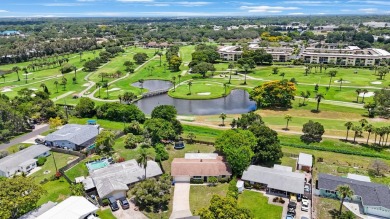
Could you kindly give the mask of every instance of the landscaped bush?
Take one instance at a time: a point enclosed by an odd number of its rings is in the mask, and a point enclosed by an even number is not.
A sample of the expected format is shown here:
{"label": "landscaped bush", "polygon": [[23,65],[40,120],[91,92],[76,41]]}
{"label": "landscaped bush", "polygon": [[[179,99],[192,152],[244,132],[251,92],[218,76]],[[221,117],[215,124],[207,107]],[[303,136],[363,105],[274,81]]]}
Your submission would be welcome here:
{"label": "landscaped bush", "polygon": [[118,163],[124,162],[125,160],[125,158],[121,157],[120,157],[115,161]]}
{"label": "landscaped bush", "polygon": [[109,200],[106,198],[102,200],[102,205],[104,206],[108,206],[109,204]]}
{"label": "landscaped bush", "polygon": [[279,198],[280,197],[274,197],[273,200],[273,202],[278,202]]}
{"label": "landscaped bush", "polygon": [[37,165],[39,166],[43,166],[47,160],[47,158],[45,157],[39,157],[37,161]]}
{"label": "landscaped bush", "polygon": [[238,192],[237,184],[237,180],[238,179],[234,178],[230,181],[229,185],[227,195],[228,196],[232,197],[237,200],[238,198],[239,193]]}
{"label": "landscaped bush", "polygon": [[190,181],[191,184],[203,184],[204,183],[204,179],[203,178],[201,179],[195,179],[191,178]]}
{"label": "landscaped bush", "polygon": [[163,161],[168,160],[169,156],[169,154],[166,150],[164,145],[162,144],[157,144],[154,149],[155,149],[156,155],[155,160],[158,161]]}
{"label": "landscaped bush", "polygon": [[252,186],[249,182],[245,181],[244,183],[244,187],[248,189],[252,188]]}
{"label": "landscaped bush", "polygon": [[222,183],[226,183],[230,181],[229,180],[228,178],[220,178],[219,177],[218,182]]}

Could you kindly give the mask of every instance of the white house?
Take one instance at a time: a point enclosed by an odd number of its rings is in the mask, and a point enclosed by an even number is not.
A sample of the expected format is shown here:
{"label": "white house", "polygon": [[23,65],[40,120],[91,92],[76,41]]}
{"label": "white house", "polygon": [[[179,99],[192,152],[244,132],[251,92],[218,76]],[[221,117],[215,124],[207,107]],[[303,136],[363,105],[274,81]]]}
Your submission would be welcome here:
{"label": "white house", "polygon": [[388,186],[380,184],[364,181],[336,176],[325,174],[319,174],[318,179],[317,187],[315,193],[320,196],[334,198],[338,198],[336,190],[339,185],[349,185],[354,192],[352,200],[356,202],[360,202],[363,208],[362,211],[367,214],[378,216],[384,218],[390,218],[390,190]]}
{"label": "white house", "polygon": [[49,202],[46,203],[42,205],[36,209],[33,210],[25,214],[18,219],[35,219],[37,218],[44,213],[52,208],[59,203],[49,201]]}
{"label": "white house", "polygon": [[[95,188],[98,194],[101,199],[107,198],[111,196],[118,199],[125,197],[130,185],[140,181],[144,179],[145,175],[145,169],[142,167],[133,159],[125,162],[113,164],[103,168],[95,170],[90,173],[90,177],[87,177],[83,182],[84,188],[87,192]],[[162,171],[160,167],[156,162],[152,161],[148,161],[146,169],[146,178],[154,177],[162,175]]]}
{"label": "white house", "polygon": [[40,157],[46,157],[50,155],[50,148],[43,145],[33,145],[29,147],[0,159],[0,176],[10,177],[18,173],[23,173],[27,174],[33,169],[37,167],[36,161]]}
{"label": "white house", "polygon": [[99,125],[88,125],[70,124],[66,124],[60,129],[50,134],[44,138],[46,145],[55,147],[68,148],[74,150],[80,150],[87,147],[91,146],[94,142],[96,138],[99,133]]}
{"label": "white house", "polygon": [[97,218],[93,216],[98,210],[98,209],[95,205],[90,202],[85,198],[80,196],[71,196],[60,203],[56,205],[39,216],[38,215],[37,219],[83,219],[92,218],[96,219]]}
{"label": "white house", "polygon": [[301,170],[307,171],[311,171],[313,163],[313,156],[311,154],[301,153],[300,152],[298,159],[298,169]]}

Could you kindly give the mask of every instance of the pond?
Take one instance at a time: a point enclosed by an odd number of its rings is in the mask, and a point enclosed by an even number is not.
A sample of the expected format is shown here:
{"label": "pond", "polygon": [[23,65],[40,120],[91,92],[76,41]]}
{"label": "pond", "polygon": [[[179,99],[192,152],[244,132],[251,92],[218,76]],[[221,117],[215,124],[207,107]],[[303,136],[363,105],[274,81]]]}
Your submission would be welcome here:
{"label": "pond", "polygon": [[[155,96],[149,97],[139,100],[136,104],[144,113],[150,115],[152,111],[156,106],[161,105],[172,105],[176,107],[178,114],[183,115],[214,115],[222,113],[231,114],[240,114],[249,112],[256,109],[256,102],[249,100],[249,93],[244,90],[232,90],[230,94],[226,97],[222,98],[206,100],[189,100],[172,98],[166,94]],[[171,86],[171,83],[167,81],[153,80],[149,80],[144,82],[143,86],[150,91],[158,90],[168,88],[167,85]],[[139,83],[134,83],[133,86],[139,87]]]}

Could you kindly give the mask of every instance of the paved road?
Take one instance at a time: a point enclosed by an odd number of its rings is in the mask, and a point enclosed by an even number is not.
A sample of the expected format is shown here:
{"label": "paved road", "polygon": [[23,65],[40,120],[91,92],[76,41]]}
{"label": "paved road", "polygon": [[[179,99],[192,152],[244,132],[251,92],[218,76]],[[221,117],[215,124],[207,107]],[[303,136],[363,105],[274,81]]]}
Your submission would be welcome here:
{"label": "paved road", "polygon": [[172,213],[170,217],[170,219],[183,218],[192,216],[192,214],[190,210],[189,199],[190,187],[190,183],[188,182],[178,182],[176,183],[175,184],[174,193],[173,206]]}
{"label": "paved road", "polygon": [[34,131],[27,133],[19,137],[12,139],[9,143],[3,144],[0,145],[0,150],[4,150],[14,145],[19,144],[29,139],[35,137],[33,136],[39,135],[44,132],[49,130],[49,126],[48,124],[44,124],[42,125],[36,125],[36,127],[34,130]]}

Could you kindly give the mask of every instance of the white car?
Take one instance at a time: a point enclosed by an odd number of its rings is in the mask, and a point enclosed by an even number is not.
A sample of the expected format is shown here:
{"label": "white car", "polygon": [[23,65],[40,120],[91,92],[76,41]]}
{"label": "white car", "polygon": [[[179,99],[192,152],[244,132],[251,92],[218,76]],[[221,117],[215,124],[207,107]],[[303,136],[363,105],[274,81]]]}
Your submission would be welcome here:
{"label": "white car", "polygon": [[306,199],[302,199],[302,205],[301,210],[304,211],[309,211],[309,201]]}

